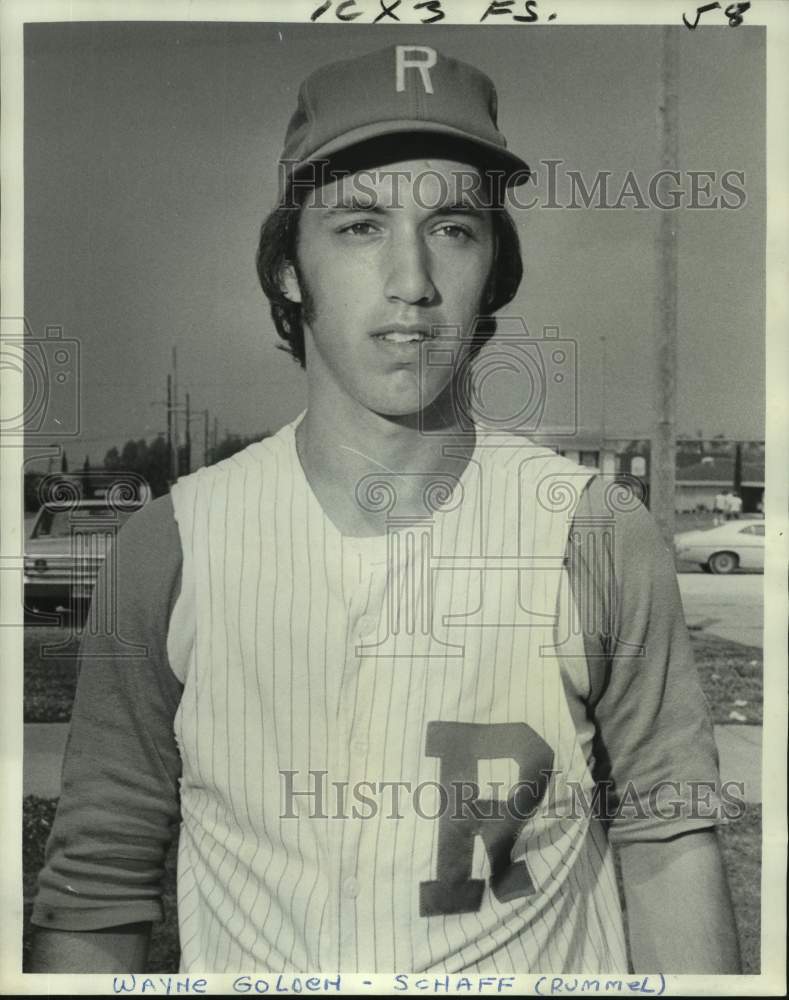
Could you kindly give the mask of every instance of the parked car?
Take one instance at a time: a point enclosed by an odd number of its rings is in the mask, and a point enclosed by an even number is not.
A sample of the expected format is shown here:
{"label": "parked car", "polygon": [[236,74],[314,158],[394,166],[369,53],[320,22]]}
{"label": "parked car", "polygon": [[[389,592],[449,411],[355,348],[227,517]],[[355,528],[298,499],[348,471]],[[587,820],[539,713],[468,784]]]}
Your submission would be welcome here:
{"label": "parked car", "polygon": [[690,531],[677,534],[674,541],[676,557],[684,561],[698,563],[704,571],[719,574],[728,574],[739,568],[764,570],[764,540],[765,526],[763,521],[749,521],[735,520],[711,529]]}
{"label": "parked car", "polygon": [[25,606],[28,611],[55,610],[75,610],[88,605],[95,581],[106,554],[107,546],[123,523],[149,500],[144,494],[121,504],[109,502],[105,499],[70,499],[66,501],[50,500],[40,508],[25,544],[24,571],[24,588]]}

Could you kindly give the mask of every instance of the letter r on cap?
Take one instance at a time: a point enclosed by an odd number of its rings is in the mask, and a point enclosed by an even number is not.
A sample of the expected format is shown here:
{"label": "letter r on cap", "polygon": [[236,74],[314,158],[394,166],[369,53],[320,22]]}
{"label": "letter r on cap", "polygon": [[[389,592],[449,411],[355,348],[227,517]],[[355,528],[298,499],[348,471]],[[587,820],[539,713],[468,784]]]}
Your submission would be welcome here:
{"label": "letter r on cap", "polygon": [[[419,71],[425,92],[430,94],[434,93],[429,71],[436,63],[438,55],[435,49],[424,46],[405,46],[397,45],[396,50],[396,92],[405,92],[405,70],[410,69],[415,69]],[[420,57],[415,59],[411,56],[421,53],[425,58]]]}

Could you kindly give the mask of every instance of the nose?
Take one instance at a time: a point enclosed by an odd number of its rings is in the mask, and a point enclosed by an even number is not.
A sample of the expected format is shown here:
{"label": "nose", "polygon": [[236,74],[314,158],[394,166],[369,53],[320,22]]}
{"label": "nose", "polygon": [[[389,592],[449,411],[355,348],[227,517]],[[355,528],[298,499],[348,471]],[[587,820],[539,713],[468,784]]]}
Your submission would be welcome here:
{"label": "nose", "polygon": [[432,280],[429,251],[418,234],[412,233],[397,238],[391,243],[385,287],[385,295],[389,301],[398,301],[410,304],[430,304],[438,292]]}

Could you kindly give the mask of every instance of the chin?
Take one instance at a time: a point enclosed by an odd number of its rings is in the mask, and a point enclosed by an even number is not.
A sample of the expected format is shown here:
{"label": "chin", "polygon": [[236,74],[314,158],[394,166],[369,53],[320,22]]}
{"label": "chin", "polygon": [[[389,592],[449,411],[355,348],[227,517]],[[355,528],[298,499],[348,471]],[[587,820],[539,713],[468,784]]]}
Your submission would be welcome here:
{"label": "chin", "polygon": [[389,402],[382,402],[379,398],[370,408],[379,416],[392,419],[413,417],[416,418],[423,409],[417,402],[413,401],[402,400]]}
{"label": "chin", "polygon": [[418,386],[412,384],[406,389],[399,392],[391,392],[377,396],[372,402],[371,409],[382,417],[394,419],[400,418],[404,419],[411,418],[415,420],[421,415],[426,415],[448,407],[451,413],[452,407],[448,385],[443,383],[440,385],[423,388],[420,393]]}

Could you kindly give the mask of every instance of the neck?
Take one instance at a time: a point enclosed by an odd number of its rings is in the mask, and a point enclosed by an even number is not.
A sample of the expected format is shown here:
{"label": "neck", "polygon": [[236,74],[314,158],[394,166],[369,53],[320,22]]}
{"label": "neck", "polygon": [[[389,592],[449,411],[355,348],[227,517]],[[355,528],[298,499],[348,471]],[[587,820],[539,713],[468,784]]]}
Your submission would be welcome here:
{"label": "neck", "polygon": [[319,399],[308,396],[308,409],[296,432],[298,453],[306,475],[325,511],[347,533],[382,531],[380,516],[360,509],[356,490],[365,477],[375,477],[389,484],[398,496],[398,510],[424,515],[423,496],[426,476],[461,477],[474,449],[475,435],[459,425],[453,412],[448,390],[433,405],[423,412],[400,417],[383,416],[356,405],[346,397],[328,400],[322,392]]}
{"label": "neck", "polygon": [[444,451],[451,451],[454,456],[464,450],[470,456],[474,446],[474,433],[460,426],[453,412],[451,397],[448,390],[425,411],[401,416],[386,416],[354,404],[345,397],[328,401],[323,393],[319,399],[309,395],[307,412],[298,429],[300,453],[315,472],[342,473],[349,467],[364,469],[365,473],[376,469],[396,474],[425,473],[439,469],[446,458]]}

